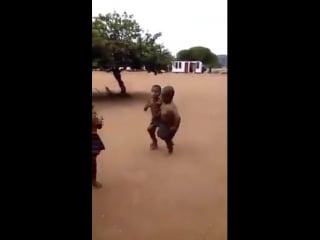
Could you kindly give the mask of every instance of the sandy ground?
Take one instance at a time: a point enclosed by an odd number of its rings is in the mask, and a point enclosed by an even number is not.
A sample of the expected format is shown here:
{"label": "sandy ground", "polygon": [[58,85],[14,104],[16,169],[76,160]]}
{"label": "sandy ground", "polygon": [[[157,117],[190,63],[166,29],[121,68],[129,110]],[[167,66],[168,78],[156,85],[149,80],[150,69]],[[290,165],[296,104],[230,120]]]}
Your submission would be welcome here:
{"label": "sandy ground", "polygon": [[[176,92],[175,101],[182,117],[182,121],[179,131],[174,139],[175,145],[174,155],[168,156],[164,143],[160,142],[160,148],[156,151],[149,151],[150,140],[146,131],[150,118],[150,113],[143,112],[144,98],[140,98],[107,100],[92,100],[97,112],[105,118],[105,124],[100,134],[107,148],[98,158],[98,179],[103,185],[102,189],[92,191],[93,203],[93,240],[227,240],[227,75],[203,74],[198,75],[190,74],[175,74],[169,73],[156,76],[144,72],[140,73],[132,73],[124,72],[123,76],[129,93],[142,92],[149,92],[152,84],[169,85],[175,86]],[[118,86],[111,74],[99,72],[93,72],[93,88],[103,91],[106,85],[112,90],[118,91]]]}

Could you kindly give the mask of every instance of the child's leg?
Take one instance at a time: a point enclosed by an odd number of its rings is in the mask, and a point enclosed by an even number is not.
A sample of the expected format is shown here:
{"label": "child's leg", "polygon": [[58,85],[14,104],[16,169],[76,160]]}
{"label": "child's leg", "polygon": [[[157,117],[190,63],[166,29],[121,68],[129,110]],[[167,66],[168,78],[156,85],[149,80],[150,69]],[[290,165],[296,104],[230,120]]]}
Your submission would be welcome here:
{"label": "child's leg", "polygon": [[92,155],[92,182],[95,182],[96,180],[97,170],[97,166],[96,157],[97,157],[96,155]]}
{"label": "child's leg", "polygon": [[174,136],[175,136],[178,129],[177,127],[177,129],[173,131],[171,130],[170,129],[170,133],[167,138],[164,139],[166,143],[168,150],[168,151],[170,154],[173,153],[173,144],[174,146],[173,140]]}
{"label": "child's leg", "polygon": [[97,155],[95,154],[96,155],[92,155],[92,185],[95,187],[99,188],[102,186],[99,182],[98,183],[96,179],[97,175],[97,160],[96,162]]}
{"label": "child's leg", "polygon": [[171,138],[167,139],[165,139],[166,144],[168,149],[168,151],[170,154],[173,153],[173,145],[174,145]]}
{"label": "child's leg", "polygon": [[155,149],[159,146],[157,144],[157,139],[155,134],[156,130],[156,125],[150,124],[148,128],[148,131],[150,136],[152,140],[152,142],[150,146],[151,149]]}
{"label": "child's leg", "polygon": [[173,148],[174,142],[173,144],[173,139],[177,132],[180,126],[180,121],[177,127],[174,131],[171,131],[167,140],[165,140],[167,145],[168,150],[170,154],[173,152]]}
{"label": "child's leg", "polygon": [[169,152],[171,154],[173,151],[173,145],[174,145],[172,140],[175,135],[177,131],[177,129],[173,131],[166,125],[164,124],[160,124],[159,127],[157,134],[159,138],[160,138],[165,141],[166,144]]}

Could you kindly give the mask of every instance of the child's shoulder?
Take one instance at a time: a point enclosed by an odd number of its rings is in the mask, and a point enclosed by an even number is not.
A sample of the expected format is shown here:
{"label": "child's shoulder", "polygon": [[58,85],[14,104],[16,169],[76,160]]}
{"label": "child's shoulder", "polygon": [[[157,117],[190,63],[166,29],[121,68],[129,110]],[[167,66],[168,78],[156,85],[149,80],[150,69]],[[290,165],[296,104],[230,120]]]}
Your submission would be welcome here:
{"label": "child's shoulder", "polygon": [[177,107],[175,103],[173,102],[171,102],[169,107],[168,108],[167,112],[168,111],[169,111],[173,113],[174,115],[178,117],[179,116],[179,112]]}
{"label": "child's shoulder", "polygon": [[172,107],[177,108],[176,104],[172,101],[171,103]]}
{"label": "child's shoulder", "polygon": [[172,103],[168,104],[168,108],[172,109],[173,110],[177,109],[177,107],[175,103],[174,102],[170,102]]}
{"label": "child's shoulder", "polygon": [[177,108],[175,104],[171,102],[172,103],[166,104],[162,104],[161,108],[165,111],[168,112],[166,111],[171,111],[175,112],[177,109]]}

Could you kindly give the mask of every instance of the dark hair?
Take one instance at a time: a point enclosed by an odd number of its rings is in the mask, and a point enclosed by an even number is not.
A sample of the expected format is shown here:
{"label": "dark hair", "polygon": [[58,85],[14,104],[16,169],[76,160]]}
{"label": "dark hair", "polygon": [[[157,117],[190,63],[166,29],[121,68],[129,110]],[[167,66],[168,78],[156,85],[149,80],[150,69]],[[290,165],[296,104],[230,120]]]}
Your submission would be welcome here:
{"label": "dark hair", "polygon": [[156,84],[157,85],[153,85],[152,88],[152,89],[155,88],[161,93],[161,86]]}
{"label": "dark hair", "polygon": [[[167,86],[163,88],[162,89],[162,93],[161,93],[163,97],[163,101],[168,103],[172,102],[175,92],[174,88],[171,86]],[[166,99],[168,100],[164,100],[164,96]]]}
{"label": "dark hair", "polygon": [[175,93],[175,91],[173,87],[171,86],[166,86],[162,88],[162,94],[165,95],[169,95],[173,97]]}

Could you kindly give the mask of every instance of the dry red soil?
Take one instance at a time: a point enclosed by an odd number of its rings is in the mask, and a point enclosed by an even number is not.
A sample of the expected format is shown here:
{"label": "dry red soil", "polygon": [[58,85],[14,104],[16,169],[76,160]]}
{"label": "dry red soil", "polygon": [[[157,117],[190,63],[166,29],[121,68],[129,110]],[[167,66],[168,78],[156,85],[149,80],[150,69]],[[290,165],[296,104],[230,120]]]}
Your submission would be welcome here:
{"label": "dry red soil", "polygon": [[[168,73],[155,76],[146,72],[134,73],[124,72],[123,76],[128,92],[132,94],[132,98],[124,99],[102,99],[93,98],[93,103],[99,115],[104,116],[104,127],[99,133],[107,149],[98,156],[98,179],[104,186],[100,189],[92,189],[93,204],[92,209],[93,240],[227,240],[227,75],[211,74],[178,74]],[[175,101],[182,117],[181,126],[174,140],[175,146],[173,155],[168,155],[164,144],[159,140],[160,146],[157,151],[149,151],[150,140],[146,130],[150,120],[150,113],[143,111],[145,97],[153,84],[168,85],[174,86],[176,90]],[[105,85],[114,91],[118,91],[118,86],[111,73],[92,72],[92,88],[105,92]]]}

